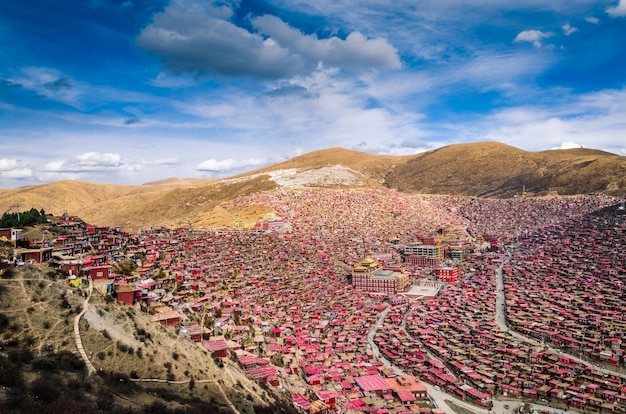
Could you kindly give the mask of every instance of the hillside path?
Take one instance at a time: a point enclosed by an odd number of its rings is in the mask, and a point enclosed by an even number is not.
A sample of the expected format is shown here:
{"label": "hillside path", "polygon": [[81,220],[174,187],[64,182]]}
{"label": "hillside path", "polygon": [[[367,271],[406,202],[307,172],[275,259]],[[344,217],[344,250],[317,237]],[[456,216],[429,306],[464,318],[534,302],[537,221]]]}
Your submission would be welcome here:
{"label": "hillside path", "polygon": [[93,283],[90,277],[89,280],[89,287],[87,296],[84,301],[82,311],[75,317],[74,322],[74,334],[77,348],[86,366],[88,375],[89,376],[93,375],[97,371],[93,365],[89,359],[84,349],[82,344],[82,340],[80,335],[79,324],[81,317],[84,315],[88,308],[90,299],[93,291]]}

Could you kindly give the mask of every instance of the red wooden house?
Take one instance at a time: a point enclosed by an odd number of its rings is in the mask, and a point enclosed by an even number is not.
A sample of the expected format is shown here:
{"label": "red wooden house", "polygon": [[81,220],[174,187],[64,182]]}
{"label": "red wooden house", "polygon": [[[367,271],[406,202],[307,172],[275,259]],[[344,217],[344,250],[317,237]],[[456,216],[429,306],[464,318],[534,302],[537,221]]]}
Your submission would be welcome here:
{"label": "red wooden house", "polygon": [[207,341],[202,342],[206,350],[210,352],[217,357],[222,358],[226,358],[228,355],[228,351],[229,349],[228,344],[223,337],[214,337]]}
{"label": "red wooden house", "polygon": [[139,291],[139,289],[133,285],[123,284],[125,285],[115,285],[115,291],[117,295],[117,299],[123,303],[127,305],[132,306],[135,302],[137,298],[137,294]]}
{"label": "red wooden house", "polygon": [[89,275],[93,280],[100,280],[109,279],[111,275],[111,270],[112,266],[108,265],[102,265],[98,266],[93,266],[89,268],[85,268]]}

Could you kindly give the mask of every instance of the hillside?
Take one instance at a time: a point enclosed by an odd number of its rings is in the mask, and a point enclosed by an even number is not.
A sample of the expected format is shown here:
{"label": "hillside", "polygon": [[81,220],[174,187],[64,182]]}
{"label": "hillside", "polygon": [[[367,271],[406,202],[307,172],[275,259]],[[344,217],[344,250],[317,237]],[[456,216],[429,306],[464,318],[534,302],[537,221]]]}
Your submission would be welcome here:
{"label": "hillside", "polygon": [[72,181],[65,181],[13,189],[0,190],[0,211],[23,211],[34,207],[59,216],[65,212],[82,217],[88,223],[95,225],[113,225],[135,230],[156,225],[175,227],[191,225],[195,228],[231,226],[235,221],[247,224],[272,217],[272,209],[266,206],[249,208],[243,207],[236,211],[217,209],[222,203],[237,197],[281,187],[296,187],[317,186],[337,188],[371,188],[386,187],[409,193],[461,195],[500,198],[511,197],[525,190],[529,196],[566,195],[601,192],[617,196],[626,188],[626,157],[590,149],[576,149],[527,152],[495,141],[452,145],[412,156],[384,156],[338,148],[316,151],[273,165],[225,179],[171,179],[134,186],[111,185]]}
{"label": "hillside", "polygon": [[528,152],[504,144],[493,142],[484,142],[452,145],[418,155],[395,168],[386,178],[385,185],[406,192],[415,193],[461,195],[484,197],[506,198],[522,192],[525,186],[527,194],[536,196],[553,195],[570,195],[602,192],[613,195],[619,195],[622,189],[626,188],[626,158],[606,152],[582,148],[565,150],[552,150],[540,152]]}
{"label": "hillside", "polygon": [[[150,320],[151,316],[139,307],[127,307],[95,290],[85,308],[84,297],[88,290],[86,286],[75,288],[68,286],[66,277],[57,271],[46,267],[23,266],[17,270],[10,268],[0,272],[0,412],[82,412],[208,412],[231,413],[233,405],[241,413],[266,412],[287,412],[274,394],[248,379],[232,361],[215,361],[205,349],[172,328],[166,328]],[[87,310],[78,325],[82,346],[99,376],[86,378],[85,363],[80,359],[75,338],[75,319],[83,309]],[[131,381],[131,373],[135,373],[140,381]]]}

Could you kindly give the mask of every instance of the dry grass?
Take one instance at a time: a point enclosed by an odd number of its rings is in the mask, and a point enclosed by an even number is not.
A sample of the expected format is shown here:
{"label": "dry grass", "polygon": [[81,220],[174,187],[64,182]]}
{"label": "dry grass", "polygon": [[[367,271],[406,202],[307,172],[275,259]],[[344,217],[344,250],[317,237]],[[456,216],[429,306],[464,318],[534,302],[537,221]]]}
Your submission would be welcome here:
{"label": "dry grass", "polygon": [[394,169],[387,178],[386,185],[406,192],[432,194],[466,195],[486,197],[509,197],[522,192],[524,185],[528,194],[538,196],[554,194],[567,195],[602,192],[612,195],[619,195],[618,189],[626,189],[626,158],[605,152],[586,149],[556,150],[537,152],[527,152],[507,145],[494,142],[477,143],[452,145],[421,154]]}
{"label": "dry grass", "polygon": [[[274,397],[246,377],[242,371],[230,363],[231,369],[219,368],[213,359],[203,347],[176,333],[175,328],[166,328],[151,320],[138,306],[130,307],[108,301],[99,293],[94,292],[89,308],[92,315],[80,322],[82,344],[92,363],[101,374],[116,373],[128,375],[135,370],[141,379],[153,379],[183,381],[179,384],[169,384],[165,382],[141,383],[144,389],[163,389],[185,399],[198,398],[224,407],[228,405],[216,381],[221,380],[223,389],[241,412],[252,413],[254,404],[263,405],[274,402]],[[0,278],[0,316],[7,324],[0,335],[0,346],[6,350],[13,346],[26,346],[36,358],[67,351],[77,355],[73,329],[74,318],[80,312],[84,300],[82,289],[71,288],[64,277],[44,266],[38,267],[22,266],[14,276]],[[160,399],[142,392],[132,394],[133,403],[120,401],[123,405],[144,406]],[[242,386],[254,391],[251,398],[241,391]],[[189,382],[192,378],[195,383],[190,389]]]}
{"label": "dry grass", "polygon": [[338,148],[317,151],[225,180],[203,179],[169,179],[138,186],[126,186],[67,181],[0,191],[0,211],[24,211],[33,207],[57,215],[66,213],[79,216],[89,224],[121,226],[130,231],[157,225],[171,227],[192,226],[215,227],[231,227],[235,221],[253,222],[266,212],[215,210],[224,202],[239,196],[276,188],[277,184],[266,174],[278,170],[294,169],[301,171],[339,165],[355,170],[363,182],[355,185],[359,187],[388,187],[411,193],[467,195],[489,197],[511,197],[526,187],[526,191],[534,196],[576,194],[602,192],[618,196],[626,187],[626,158],[601,151],[581,149],[528,152],[495,142],[452,145],[424,153],[403,157],[375,155]]}

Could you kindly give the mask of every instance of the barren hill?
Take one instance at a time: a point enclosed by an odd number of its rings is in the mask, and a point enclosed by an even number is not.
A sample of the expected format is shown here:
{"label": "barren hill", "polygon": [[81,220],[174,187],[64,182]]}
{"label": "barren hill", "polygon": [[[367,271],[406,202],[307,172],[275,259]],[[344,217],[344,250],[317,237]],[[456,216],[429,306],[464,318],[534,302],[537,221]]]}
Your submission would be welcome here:
{"label": "barren hill", "polygon": [[415,156],[397,156],[375,155],[364,152],[356,151],[338,147],[333,148],[316,151],[298,156],[288,160],[271,166],[265,167],[240,175],[241,177],[290,169],[303,170],[319,169],[338,165],[351,170],[365,180],[367,185],[373,186],[383,184],[386,175],[398,165],[405,163]]}
{"label": "barren hill", "polygon": [[415,156],[411,160],[397,166],[387,177],[385,185],[405,192],[418,193],[462,195],[485,197],[510,197],[525,190],[532,195],[569,195],[601,192],[617,196],[626,186],[626,158],[621,156],[601,151],[583,148],[564,150],[553,150],[538,152],[528,152],[504,144],[492,142],[451,145]]}
{"label": "barren hill", "polygon": [[540,152],[527,152],[511,146],[494,142],[481,143],[457,144],[410,156],[384,156],[338,148],[316,151],[273,165],[225,179],[171,179],[134,186],[111,185],[72,181],[66,181],[14,189],[0,190],[0,212],[24,211],[33,207],[57,215],[65,212],[82,217],[86,222],[96,225],[117,225],[132,230],[158,225],[172,227],[189,225],[218,227],[231,225],[234,218],[250,223],[271,216],[271,209],[256,206],[247,210],[243,206],[236,213],[215,207],[238,196],[284,187],[319,186],[338,188],[369,187],[387,187],[410,193],[462,195],[488,197],[510,197],[525,190],[529,195],[566,195],[601,192],[618,196],[626,187],[626,157],[590,149],[553,150]]}

